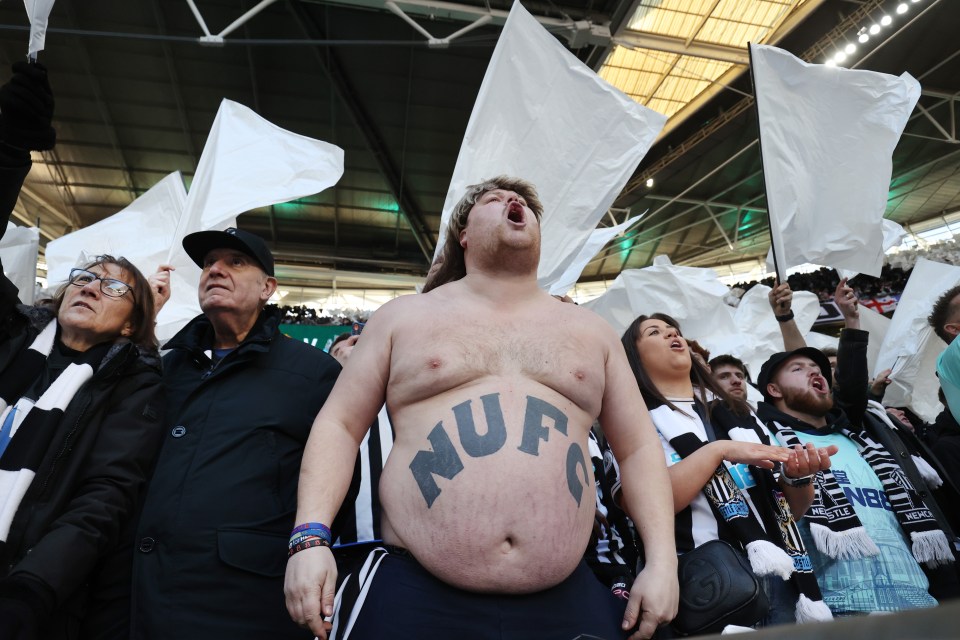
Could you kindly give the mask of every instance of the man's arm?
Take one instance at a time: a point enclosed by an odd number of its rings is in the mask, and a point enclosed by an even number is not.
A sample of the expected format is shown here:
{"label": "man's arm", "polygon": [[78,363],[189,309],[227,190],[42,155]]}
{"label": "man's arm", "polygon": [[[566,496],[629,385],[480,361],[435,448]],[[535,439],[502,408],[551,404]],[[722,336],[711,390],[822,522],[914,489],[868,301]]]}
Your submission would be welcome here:
{"label": "man's arm", "polygon": [[795,321],[792,310],[792,297],[793,293],[787,282],[779,284],[769,292],[768,299],[780,329],[784,344],[784,350],[789,352],[806,346],[805,341]]}
{"label": "man's arm", "polygon": [[[13,76],[0,89],[0,239],[5,233],[8,221],[18,198],[23,183],[31,167],[30,150],[47,150],[53,148],[57,136],[51,124],[53,115],[54,99],[47,77],[46,69],[41,65],[18,61],[12,65]],[[0,268],[0,315],[5,315],[19,302],[17,289],[10,280],[4,277]]]}
{"label": "man's arm", "polygon": [[[410,302],[400,298],[385,305],[371,318],[335,386],[315,420],[305,450],[300,474],[296,523],[320,523],[330,527],[348,490],[359,445],[384,402],[391,351],[393,309]],[[288,562],[284,588],[288,611],[295,622],[306,626],[321,639],[328,637],[323,617],[332,615],[337,570],[330,548],[314,547],[295,553]]]}
{"label": "man's arm", "polygon": [[834,300],[844,317],[845,327],[841,332],[837,356],[837,378],[834,382],[834,399],[854,423],[860,425],[867,406],[868,392],[867,349],[869,333],[860,329],[858,301],[855,293],[845,277],[839,283],[834,295]]}
{"label": "man's arm", "polygon": [[599,420],[620,466],[622,503],[626,511],[632,516],[644,546],[646,563],[633,584],[623,622],[624,630],[632,629],[639,621],[639,628],[630,640],[651,637],[659,624],[669,622],[676,615],[679,595],[676,548],[674,536],[672,491],[661,445],[620,342],[609,328],[605,386]]}

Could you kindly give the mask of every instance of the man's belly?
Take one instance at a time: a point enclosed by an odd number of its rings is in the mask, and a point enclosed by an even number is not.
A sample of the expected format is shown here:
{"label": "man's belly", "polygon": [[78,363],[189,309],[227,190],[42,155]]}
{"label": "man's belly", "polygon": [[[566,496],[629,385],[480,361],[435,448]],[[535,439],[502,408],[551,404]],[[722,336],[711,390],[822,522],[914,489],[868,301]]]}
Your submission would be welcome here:
{"label": "man's belly", "polygon": [[440,579],[468,590],[522,593],[536,591],[558,584],[573,571],[586,549],[595,511],[594,484],[585,438],[592,419],[560,395],[535,383],[524,385],[476,385],[395,413],[396,441],[380,481],[384,541],[408,548],[421,564]]}

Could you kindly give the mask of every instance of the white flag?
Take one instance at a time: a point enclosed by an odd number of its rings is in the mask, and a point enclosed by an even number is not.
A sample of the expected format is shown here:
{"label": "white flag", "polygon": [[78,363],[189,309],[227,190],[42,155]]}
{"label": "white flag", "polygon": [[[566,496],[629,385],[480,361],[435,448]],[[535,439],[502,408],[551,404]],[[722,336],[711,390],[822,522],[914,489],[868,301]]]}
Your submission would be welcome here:
{"label": "white flag", "polygon": [[[696,340],[710,352],[711,358],[726,353],[744,360],[754,378],[770,355],[784,348],[779,326],[767,299],[769,288],[758,284],[745,293],[736,309],[723,302],[730,290],[711,269],[672,265],[665,256],[657,256],[651,268],[624,270],[603,295],[583,305],[607,320],[620,335],[637,316],[660,312],[668,314],[677,320],[685,337]],[[819,304],[815,295],[808,292],[795,292],[792,307],[801,333],[808,332],[819,314]]]}
{"label": "white flag", "polygon": [[169,257],[182,249],[180,242],[185,235],[197,231],[221,228],[224,222],[252,209],[288,201],[318,193],[336,184],[343,173],[343,150],[333,145],[285,130],[271,123],[239,103],[224,99],[216,116],[199,162],[181,218],[170,248]]}
{"label": "white flag", "polygon": [[30,35],[28,47],[28,57],[35,60],[37,53],[45,48],[45,37],[48,25],[48,20],[55,0],[23,0],[30,24]]}
{"label": "white flag", "polygon": [[187,195],[180,172],[174,172],[165,177],[124,209],[96,223],[63,236],[48,243],[46,249],[47,275],[49,284],[56,284],[66,280],[70,270],[88,257],[105,254],[125,257],[133,263],[146,275],[152,273],[165,259]]}
{"label": "white flag", "polygon": [[672,265],[665,256],[657,256],[653,265],[642,269],[630,269],[622,271],[603,295],[582,305],[608,320],[618,334],[622,334],[637,316],[658,313],[666,313],[678,321],[685,337],[695,339],[712,352],[727,345],[724,341],[737,334],[733,318],[733,309],[723,301],[730,289],[718,279],[713,269],[698,268]]}
{"label": "white flag", "polygon": [[591,232],[587,240],[566,270],[551,286],[548,292],[552,295],[565,295],[576,283],[585,267],[609,241],[623,233],[642,218],[642,215],[627,220],[620,224],[614,226],[597,229]]}
{"label": "white flag", "polygon": [[943,408],[937,397],[939,383],[936,377],[936,359],[947,346],[926,322],[936,300],[951,287],[960,284],[960,267],[936,262],[920,258],[915,265],[889,325],[873,371],[873,376],[887,368],[893,369],[891,382],[884,395],[884,403],[893,406],[907,406],[926,422],[932,422]]}
{"label": "white flag", "polygon": [[491,59],[470,118],[443,209],[437,251],[439,255],[451,211],[469,185],[502,174],[523,178],[535,184],[544,207],[544,214],[538,282],[547,289],[563,275],[656,138],[667,118],[642,106],[600,78],[547,32],[519,3],[515,1]]}
{"label": "white flag", "polygon": [[880,73],[809,64],[778,48],[751,44],[751,60],[759,118],[759,126],[771,232],[781,281],[785,281],[786,270],[807,262],[879,276],[882,265],[882,222],[892,170],[892,153],[920,94],[920,84],[908,74],[897,77]]}
{"label": "white flag", "polygon": [[35,302],[37,262],[39,243],[39,229],[34,227],[20,227],[8,221],[7,229],[0,242],[0,261],[2,261],[4,275],[18,288],[20,302],[27,305],[31,305]]}
{"label": "white flag", "polygon": [[168,255],[187,197],[181,174],[175,171],[165,177],[123,210],[90,226],[71,233],[48,243],[46,250],[48,281],[52,286],[65,281],[71,268],[91,260],[98,255],[107,254],[128,259],[147,277],[162,264],[170,264],[176,268],[171,275],[171,297],[158,317],[156,332],[162,343],[170,338],[188,321],[200,313],[197,297],[199,274],[194,264],[181,250],[168,261]]}

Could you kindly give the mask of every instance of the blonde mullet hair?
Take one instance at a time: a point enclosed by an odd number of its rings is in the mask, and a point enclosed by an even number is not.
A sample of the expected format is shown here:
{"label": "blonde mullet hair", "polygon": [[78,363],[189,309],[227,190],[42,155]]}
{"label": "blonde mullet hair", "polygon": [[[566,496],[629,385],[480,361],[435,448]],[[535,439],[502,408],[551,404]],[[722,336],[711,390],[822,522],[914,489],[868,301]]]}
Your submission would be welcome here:
{"label": "blonde mullet hair", "polygon": [[435,275],[424,287],[421,292],[425,293],[442,285],[463,278],[466,274],[464,249],[460,244],[460,234],[467,226],[469,213],[480,197],[485,193],[499,189],[513,191],[523,198],[538,220],[542,219],[543,207],[534,185],[523,179],[504,175],[500,175],[477,184],[468,186],[465,194],[454,207],[444,236],[445,240],[441,254],[442,262]]}

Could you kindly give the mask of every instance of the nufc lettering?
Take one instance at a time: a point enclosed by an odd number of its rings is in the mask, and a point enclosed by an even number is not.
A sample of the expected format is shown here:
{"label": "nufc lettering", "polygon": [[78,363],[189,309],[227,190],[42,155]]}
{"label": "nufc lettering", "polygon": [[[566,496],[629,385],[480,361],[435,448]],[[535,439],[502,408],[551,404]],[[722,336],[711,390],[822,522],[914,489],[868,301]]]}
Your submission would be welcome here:
{"label": "nufc lettering", "polygon": [[[487,431],[479,433],[473,412],[472,399],[452,407],[461,446],[468,456],[477,458],[497,453],[506,443],[507,431],[498,393],[480,396]],[[434,476],[450,481],[465,467],[441,421],[434,428],[427,437],[433,450],[421,450],[417,452],[409,466],[429,509],[442,492]],[[539,456],[540,441],[549,442],[551,429],[567,436],[567,417],[560,409],[541,399],[528,395],[521,438],[518,450],[533,456]],[[569,490],[576,503],[580,504],[584,489],[589,484],[584,452],[578,443],[571,443],[566,454],[566,476]]]}

